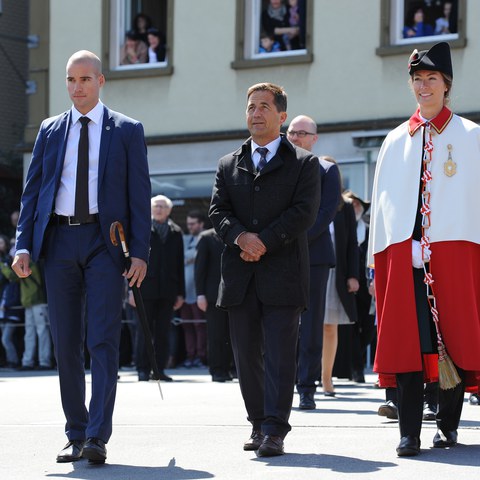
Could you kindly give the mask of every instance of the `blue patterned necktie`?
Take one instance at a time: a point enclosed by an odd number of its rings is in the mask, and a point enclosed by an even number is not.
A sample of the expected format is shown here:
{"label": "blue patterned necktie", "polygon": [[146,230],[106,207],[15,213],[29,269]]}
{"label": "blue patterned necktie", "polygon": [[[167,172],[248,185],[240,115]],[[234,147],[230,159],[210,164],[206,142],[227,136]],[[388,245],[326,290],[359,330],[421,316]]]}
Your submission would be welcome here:
{"label": "blue patterned necktie", "polygon": [[268,148],[264,147],[259,147],[255,150],[260,154],[260,159],[257,166],[257,172],[260,172],[267,163],[266,157],[268,152],[269,152]]}

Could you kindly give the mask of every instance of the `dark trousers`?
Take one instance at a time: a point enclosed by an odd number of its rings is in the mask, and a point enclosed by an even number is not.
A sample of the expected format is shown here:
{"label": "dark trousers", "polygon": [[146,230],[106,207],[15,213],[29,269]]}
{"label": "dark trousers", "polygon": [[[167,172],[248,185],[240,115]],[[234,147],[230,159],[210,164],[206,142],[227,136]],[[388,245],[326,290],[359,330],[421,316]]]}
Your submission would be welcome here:
{"label": "dark trousers", "polygon": [[[62,403],[66,419],[65,432],[70,440],[96,437],[108,442],[112,431],[112,417],[116,393],[121,325],[122,294],[124,281],[121,270],[114,262],[105,245],[99,223],[75,226],[61,225],[48,227],[45,240],[45,272],[51,330],[58,370]],[[92,393],[88,411],[85,405],[85,385],[84,352],[85,338],[91,361]]]}
{"label": "dark trousers", "polygon": [[218,309],[213,302],[209,302],[206,313],[207,322],[208,348],[208,358],[209,370],[211,375],[218,374],[228,374],[232,366],[232,359],[233,357],[230,339],[228,313],[224,310]]}
{"label": "dark trousers", "polygon": [[291,429],[288,420],[291,412],[296,370],[296,350],[298,335],[300,308],[293,306],[275,306],[262,304],[256,293],[254,280],[250,283],[243,304],[228,308],[232,345],[240,387],[250,421],[255,429],[260,429],[266,434],[284,437]]}
{"label": "dark trousers", "polygon": [[204,313],[198,307],[196,303],[190,304],[184,303],[180,310],[180,317],[187,322],[181,324],[184,333],[186,356],[188,360],[200,359],[203,363],[207,362],[207,330],[206,323],[198,320],[204,320]]}
{"label": "dark trousers", "polygon": [[[169,340],[170,324],[173,314],[173,302],[169,299],[144,299],[145,308],[147,319],[153,338],[155,355],[158,368],[161,373],[166,366],[169,353]],[[137,371],[146,372],[150,373],[151,367],[146,348],[143,330],[139,324],[137,328],[135,347],[135,352]]]}
{"label": "dark trousers", "polygon": [[300,332],[298,346],[297,389],[298,393],[314,393],[316,389],[316,382],[320,377],[322,352],[323,346],[323,329],[325,313],[326,289],[328,278],[330,268],[326,265],[314,265],[310,267],[310,301],[309,308],[301,316]]}
{"label": "dark trousers", "polygon": [[[411,435],[416,437],[420,437],[423,414],[424,392],[424,381],[423,372],[409,372],[407,373],[396,374],[398,400],[399,422],[400,432],[401,436]],[[459,423],[462,409],[465,386],[464,379],[465,375],[463,370],[456,368],[462,380],[454,389],[446,390],[439,389],[438,395],[439,401],[439,405],[436,419],[437,423],[437,427],[443,431],[450,431],[457,430]]]}

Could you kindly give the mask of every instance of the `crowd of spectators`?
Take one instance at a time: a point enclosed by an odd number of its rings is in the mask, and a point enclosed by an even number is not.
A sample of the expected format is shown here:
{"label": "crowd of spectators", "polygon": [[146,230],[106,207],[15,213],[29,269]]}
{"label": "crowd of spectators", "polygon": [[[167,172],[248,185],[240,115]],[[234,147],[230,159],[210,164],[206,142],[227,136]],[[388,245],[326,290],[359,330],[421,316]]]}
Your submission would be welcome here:
{"label": "crowd of spectators", "polygon": [[138,13],[133,20],[132,28],[125,33],[125,40],[120,52],[120,65],[131,65],[162,62],[166,61],[166,42],[164,33],[154,26],[150,17],[143,13]]}

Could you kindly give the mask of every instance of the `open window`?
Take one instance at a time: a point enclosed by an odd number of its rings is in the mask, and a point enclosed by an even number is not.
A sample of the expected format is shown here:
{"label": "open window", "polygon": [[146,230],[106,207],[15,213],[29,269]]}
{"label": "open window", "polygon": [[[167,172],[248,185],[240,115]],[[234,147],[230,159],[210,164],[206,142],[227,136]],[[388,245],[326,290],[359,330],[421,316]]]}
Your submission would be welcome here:
{"label": "open window", "polygon": [[294,63],[312,62],[313,57],[312,52],[311,39],[313,8],[313,0],[237,0],[237,26],[236,59],[232,64],[233,68],[242,68]]}
{"label": "open window", "polygon": [[110,77],[131,77],[168,74],[172,74],[172,28],[173,0],[104,0],[104,19],[107,24],[104,29],[104,65]]}
{"label": "open window", "polygon": [[465,45],[465,34],[466,4],[465,0],[382,0],[382,12],[381,47],[377,50],[377,54],[384,54],[404,52],[412,50],[412,45],[428,44],[424,47],[429,49],[429,45],[443,41],[447,41],[452,47],[460,47]]}

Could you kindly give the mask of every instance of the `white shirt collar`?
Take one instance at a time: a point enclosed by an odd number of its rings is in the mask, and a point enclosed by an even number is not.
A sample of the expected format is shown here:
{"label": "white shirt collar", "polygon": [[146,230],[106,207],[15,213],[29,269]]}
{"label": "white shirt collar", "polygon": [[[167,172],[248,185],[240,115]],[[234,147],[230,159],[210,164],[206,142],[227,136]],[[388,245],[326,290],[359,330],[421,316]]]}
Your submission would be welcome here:
{"label": "white shirt collar", "polygon": [[72,108],[72,126],[78,121],[80,117],[86,116],[93,122],[98,125],[102,119],[104,106],[102,102],[99,100],[95,107],[86,114],[84,115],[79,112],[73,105]]}
{"label": "white shirt collar", "polygon": [[[267,159],[268,159],[275,155],[279,147],[281,140],[281,136],[278,137],[278,138],[267,144],[263,146],[264,148],[265,147],[269,150],[269,154],[267,155]],[[252,140],[251,142],[252,154],[256,151],[257,148],[261,147],[261,146]]]}

